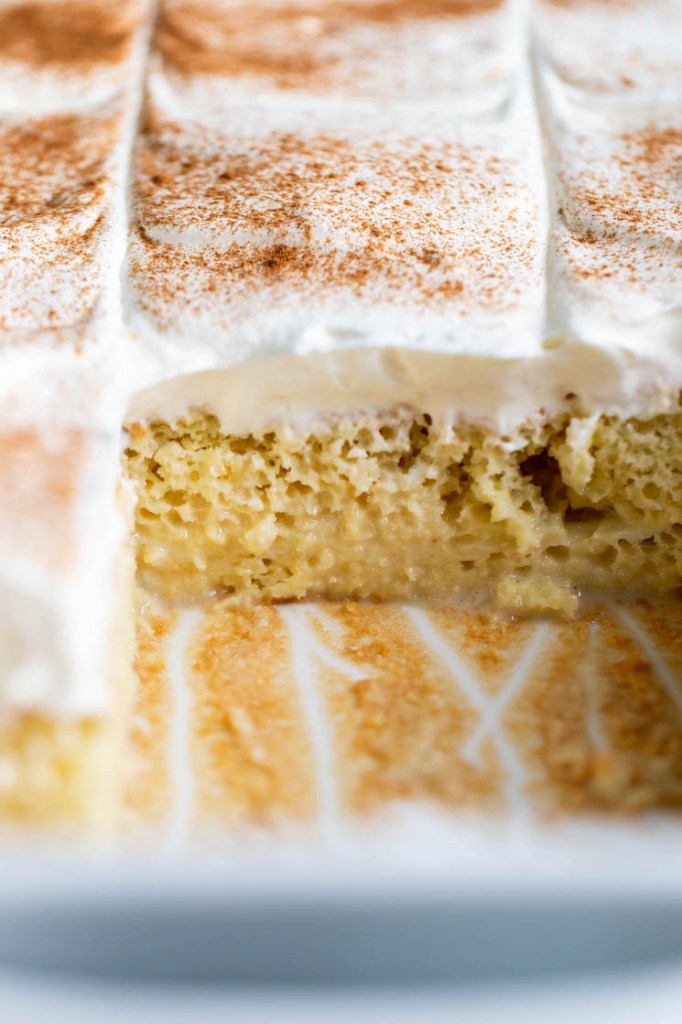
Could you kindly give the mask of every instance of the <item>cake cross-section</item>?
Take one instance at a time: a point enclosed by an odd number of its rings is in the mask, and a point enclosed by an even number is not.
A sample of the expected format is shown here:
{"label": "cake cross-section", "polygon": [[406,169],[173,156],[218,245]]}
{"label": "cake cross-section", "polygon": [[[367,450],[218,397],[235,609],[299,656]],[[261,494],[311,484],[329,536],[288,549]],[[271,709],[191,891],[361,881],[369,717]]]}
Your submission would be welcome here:
{"label": "cake cross-section", "polygon": [[[144,117],[134,160],[134,193],[127,273],[126,317],[138,340],[139,389],[129,407],[127,457],[137,494],[138,569],[144,585],[168,597],[218,594],[248,601],[319,597],[368,599],[482,597],[510,610],[573,612],[583,589],[663,590],[678,586],[680,574],[678,395],[680,382],[678,108],[651,99],[661,83],[660,65],[634,64],[629,85],[618,77],[624,46],[620,13],[602,2],[544,3],[533,17],[534,67],[526,59],[528,24],[515,3],[193,3],[169,0],[163,6],[147,75]],[[566,78],[567,46],[580,47],[592,24],[614,36],[612,67],[602,61],[602,82]],[[664,22],[631,4],[624,26],[642,19],[664,49]],[[668,60],[663,81],[676,96],[677,73]]]}

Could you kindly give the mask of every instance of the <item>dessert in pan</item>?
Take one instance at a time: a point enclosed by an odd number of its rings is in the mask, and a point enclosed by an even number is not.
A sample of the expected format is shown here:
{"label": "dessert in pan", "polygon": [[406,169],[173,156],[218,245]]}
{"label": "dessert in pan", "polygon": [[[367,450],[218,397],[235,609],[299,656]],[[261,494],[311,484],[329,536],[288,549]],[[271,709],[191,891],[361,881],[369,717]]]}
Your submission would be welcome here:
{"label": "dessert in pan", "polygon": [[121,483],[120,443],[121,403],[116,391],[121,342],[119,279],[125,219],[123,189],[138,100],[133,78],[141,72],[140,6],[133,0],[110,9],[95,3],[0,4],[0,621],[0,817],[14,819],[110,821],[122,779],[127,718],[134,688],[133,579],[130,503]]}
{"label": "dessert in pan", "polygon": [[6,712],[1,807],[9,815],[109,814],[126,759],[120,742],[129,695],[134,552],[139,583],[150,595],[176,602],[205,599],[252,604],[307,598],[471,601],[511,613],[574,615],[582,593],[663,594],[679,587],[681,574],[682,196],[682,61],[677,43],[682,15],[675,1],[544,0],[536,6],[492,0],[167,1],[153,8],[53,2],[0,6],[2,208],[0,321],[3,457],[0,692]]}
{"label": "dessert in pan", "polygon": [[668,114],[650,88],[661,83],[630,53],[628,84],[566,80],[562,70],[569,24],[578,51],[591,17],[620,33],[620,12],[601,4],[548,5],[537,13],[535,54],[541,110],[536,114],[518,5],[445,3],[282,5],[168,3],[161,14],[148,71],[145,107],[134,165],[134,193],[125,314],[153,374],[172,382],[142,391],[132,403],[128,467],[137,492],[138,557],[142,582],[164,595],[226,593],[238,599],[337,598],[439,598],[472,591],[513,610],[572,612],[582,587],[668,589],[679,582],[680,548],[675,457],[679,376],[679,144],[673,103]]}

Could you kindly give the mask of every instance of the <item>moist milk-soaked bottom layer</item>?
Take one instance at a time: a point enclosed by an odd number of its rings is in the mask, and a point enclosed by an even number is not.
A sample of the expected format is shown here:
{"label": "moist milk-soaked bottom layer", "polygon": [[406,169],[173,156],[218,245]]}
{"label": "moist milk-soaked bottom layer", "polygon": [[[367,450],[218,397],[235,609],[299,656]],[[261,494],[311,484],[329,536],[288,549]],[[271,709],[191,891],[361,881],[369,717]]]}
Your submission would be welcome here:
{"label": "moist milk-soaked bottom layer", "polygon": [[475,816],[525,823],[588,815],[628,816],[644,811],[677,809],[682,797],[682,701],[679,684],[682,661],[682,608],[674,602],[596,605],[575,621],[513,621],[452,606],[325,604],[253,608],[215,604],[207,610],[163,611],[149,604],[139,619],[137,665],[142,683],[132,730],[135,764],[127,799],[129,837],[137,842],[142,835],[156,849],[179,852],[213,840],[244,838],[266,828],[275,842],[297,834],[309,840],[338,841],[364,828],[401,820],[418,846],[420,814],[455,825]]}

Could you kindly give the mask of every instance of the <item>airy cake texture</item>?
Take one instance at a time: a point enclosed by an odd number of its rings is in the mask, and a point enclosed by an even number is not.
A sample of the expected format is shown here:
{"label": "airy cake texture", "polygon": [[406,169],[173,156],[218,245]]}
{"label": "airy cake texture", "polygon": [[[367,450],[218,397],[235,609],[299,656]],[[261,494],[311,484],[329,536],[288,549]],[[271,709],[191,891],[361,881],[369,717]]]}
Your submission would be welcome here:
{"label": "airy cake texture", "polygon": [[173,424],[158,422],[130,429],[127,453],[129,472],[137,493],[136,535],[139,578],[150,591],[169,597],[231,595],[237,601],[285,600],[306,597],[373,599],[444,599],[463,593],[516,612],[551,611],[572,614],[584,588],[660,593],[679,586],[682,575],[682,412],[645,421],[600,417],[589,421],[568,415],[524,428],[514,441],[475,427],[437,427],[428,413],[418,416],[399,410],[380,419],[366,416],[321,423],[307,432],[275,430],[247,436],[224,436],[216,419],[206,415]]}
{"label": "airy cake texture", "polygon": [[[532,19],[537,92],[530,89],[518,8],[515,4],[209,3],[167,0],[153,42],[134,178],[129,260],[128,317],[157,368],[132,404],[127,422],[127,467],[137,495],[136,533],[139,577],[150,590],[175,599],[227,594],[236,602],[305,598],[438,599],[467,595],[519,613],[574,612],[584,590],[664,592],[680,584],[680,294],[682,205],[675,165],[682,151],[675,56],[662,30],[669,4],[652,18],[635,3],[616,13],[604,2],[542,3]],[[614,33],[612,65],[567,69],[568,42],[578,51],[592,22],[599,37]],[[165,367],[170,347],[185,376],[169,383]]]}
{"label": "airy cake texture", "polygon": [[119,742],[130,702],[134,545],[139,579],[152,594],[179,601],[218,595],[249,604],[309,597],[404,599],[471,597],[517,613],[574,613],[583,590],[659,593],[679,587],[682,453],[682,201],[678,173],[682,150],[682,10],[677,0],[294,0],[127,0],[112,9],[94,0],[0,0],[0,539],[0,812],[38,820],[68,812],[80,821],[111,817],[123,759]]}

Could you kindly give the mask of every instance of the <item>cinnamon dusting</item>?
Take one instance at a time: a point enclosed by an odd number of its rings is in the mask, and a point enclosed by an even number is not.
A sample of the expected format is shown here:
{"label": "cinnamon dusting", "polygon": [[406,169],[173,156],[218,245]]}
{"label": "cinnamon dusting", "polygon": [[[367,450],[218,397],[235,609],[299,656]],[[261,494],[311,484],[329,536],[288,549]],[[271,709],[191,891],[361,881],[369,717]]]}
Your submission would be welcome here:
{"label": "cinnamon dusting", "polygon": [[51,571],[60,571],[72,560],[78,537],[75,510],[75,497],[87,453],[86,440],[80,432],[74,431],[47,445],[37,431],[26,429],[1,433],[0,439],[3,455],[0,461],[0,525],[1,545],[5,550],[24,549],[29,551]]}
{"label": "cinnamon dusting", "polygon": [[89,66],[116,64],[124,59],[136,21],[135,15],[136,5],[128,0],[113,5],[95,0],[55,0],[55,2],[20,2],[0,9],[0,59],[21,63],[37,69],[55,67],[61,70],[72,69],[80,71]]}
{"label": "cinnamon dusting", "polygon": [[[137,170],[139,247],[133,259],[133,273],[142,283],[145,303],[153,304],[163,322],[187,287],[228,296],[242,289],[256,296],[260,287],[284,293],[329,294],[342,289],[362,298],[437,306],[454,303],[461,309],[484,306],[506,309],[518,301],[540,272],[534,220],[537,212],[521,182],[516,202],[509,203],[508,187],[516,172],[513,163],[482,148],[442,137],[388,136],[380,142],[369,136],[318,134],[312,137],[277,131],[256,139],[199,136],[187,138],[149,113]],[[159,232],[204,232],[206,244],[186,246],[159,241]]]}
{"label": "cinnamon dusting", "polygon": [[30,226],[39,218],[48,218],[66,224],[70,215],[102,199],[106,183],[105,165],[107,156],[115,140],[118,118],[103,118],[75,115],[56,115],[16,124],[0,125],[0,227],[6,228],[23,222]]}
{"label": "cinnamon dusting", "polygon": [[23,325],[55,328],[83,322],[97,301],[100,286],[95,264],[103,242],[111,191],[108,162],[120,125],[119,116],[100,117],[71,115],[53,116],[20,123],[0,123],[0,228],[2,300],[0,307],[0,329]]}
{"label": "cinnamon dusting", "polygon": [[330,73],[340,62],[340,53],[344,50],[342,40],[352,34],[353,46],[346,48],[346,60],[355,65],[366,59],[376,59],[376,39],[362,37],[369,30],[398,29],[419,22],[440,22],[494,11],[501,6],[502,0],[327,0],[323,3],[302,0],[281,5],[244,3],[228,8],[186,0],[164,5],[155,36],[155,46],[168,67],[183,75],[198,74],[264,77],[283,89],[302,88],[314,79],[317,87],[323,87]]}
{"label": "cinnamon dusting", "polygon": [[565,253],[573,274],[591,284],[614,279],[633,287],[642,288],[653,273],[658,275],[666,265],[672,277],[682,269],[682,256],[675,254],[682,222],[682,198],[679,191],[680,174],[682,170],[682,129],[675,124],[653,124],[645,128],[614,137],[609,165],[591,160],[594,139],[579,139],[572,147],[564,136],[555,151],[560,183],[565,196],[559,215],[567,227]]}

